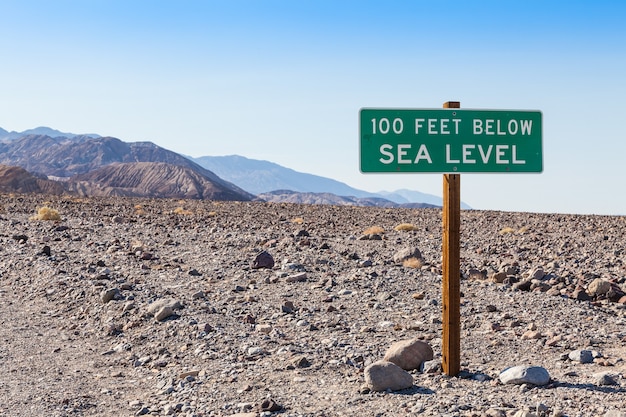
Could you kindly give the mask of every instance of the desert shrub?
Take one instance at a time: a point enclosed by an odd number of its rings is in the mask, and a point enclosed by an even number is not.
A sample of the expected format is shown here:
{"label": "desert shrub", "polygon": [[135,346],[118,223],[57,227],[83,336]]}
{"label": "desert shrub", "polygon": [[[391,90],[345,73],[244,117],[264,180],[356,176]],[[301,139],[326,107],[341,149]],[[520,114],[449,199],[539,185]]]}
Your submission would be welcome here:
{"label": "desert shrub", "polygon": [[421,268],[423,265],[423,260],[415,257],[410,257],[412,258],[405,259],[403,262],[403,266],[405,267],[417,269]]}
{"label": "desert shrub", "polygon": [[394,230],[397,231],[414,231],[419,229],[414,225],[410,223],[401,223],[394,227]]}
{"label": "desert shrub", "polygon": [[142,205],[138,204],[134,206],[135,214],[135,215],[142,216],[146,215],[147,213],[144,209]]}
{"label": "desert shrub", "polygon": [[173,212],[174,214],[183,215],[191,215],[192,213],[191,211],[187,210],[182,207],[176,207]]}
{"label": "desert shrub", "polygon": [[366,235],[373,235],[377,234],[379,235],[384,233],[385,232],[383,228],[379,226],[372,226],[363,231],[363,234]]}
{"label": "desert shrub", "polygon": [[500,235],[511,234],[515,233],[516,230],[510,227],[506,227],[502,229],[499,232]]}
{"label": "desert shrub", "polygon": [[299,224],[300,225],[304,223],[304,219],[300,217],[297,217],[291,220],[291,222],[295,224]]}
{"label": "desert shrub", "polygon": [[36,215],[29,219],[34,220],[56,221],[61,220],[60,213],[56,210],[45,206],[38,209]]}

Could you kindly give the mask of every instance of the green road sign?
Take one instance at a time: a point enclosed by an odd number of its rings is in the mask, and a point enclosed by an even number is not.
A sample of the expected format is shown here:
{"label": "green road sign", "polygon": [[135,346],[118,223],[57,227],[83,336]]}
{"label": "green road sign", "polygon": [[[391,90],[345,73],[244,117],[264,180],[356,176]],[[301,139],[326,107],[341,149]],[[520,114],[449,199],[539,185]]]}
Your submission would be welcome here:
{"label": "green road sign", "polygon": [[542,115],[540,111],[448,109],[371,109],[365,108],[360,110],[360,168],[363,173],[410,172],[449,173],[477,172],[488,173],[537,172],[543,171],[542,148]]}

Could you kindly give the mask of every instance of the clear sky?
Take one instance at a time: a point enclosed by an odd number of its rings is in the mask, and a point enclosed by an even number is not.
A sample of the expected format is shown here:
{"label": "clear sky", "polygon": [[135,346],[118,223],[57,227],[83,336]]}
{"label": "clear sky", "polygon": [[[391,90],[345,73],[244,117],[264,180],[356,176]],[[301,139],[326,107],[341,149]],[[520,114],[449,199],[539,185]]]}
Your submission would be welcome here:
{"label": "clear sky", "polygon": [[544,169],[543,174],[462,174],[461,199],[476,209],[593,214],[626,214],[626,1],[464,0],[397,1],[339,0],[203,0],[160,1],[102,0],[3,0],[0,5],[0,127],[10,131],[45,126],[72,133],[96,133],[131,141],[151,141],[170,150],[197,157],[237,154],[251,158],[268,160],[293,169],[336,179],[359,189],[374,191],[408,188],[441,196],[442,174],[362,174],[359,170],[359,109],[363,107],[438,108],[448,100],[460,101],[463,108],[542,110]]}

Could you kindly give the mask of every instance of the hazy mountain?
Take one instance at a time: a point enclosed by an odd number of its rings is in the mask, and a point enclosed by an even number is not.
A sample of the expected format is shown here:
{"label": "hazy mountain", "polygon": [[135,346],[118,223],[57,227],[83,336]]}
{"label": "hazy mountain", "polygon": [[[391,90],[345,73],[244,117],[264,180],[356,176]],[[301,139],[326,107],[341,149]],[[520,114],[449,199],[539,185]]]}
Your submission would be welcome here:
{"label": "hazy mountain", "polygon": [[[442,197],[436,196],[434,195],[406,189],[400,189],[392,192],[386,191],[379,191],[378,194],[390,200],[400,203],[408,203],[419,202],[431,205],[442,206]],[[471,207],[461,201],[461,209],[471,209]]]}
{"label": "hazy mountain", "polygon": [[14,131],[9,132],[1,128],[0,129],[0,141],[5,140],[14,140],[24,136],[33,135],[43,135],[48,136],[53,138],[62,137],[69,138],[73,138],[77,136],[85,136],[95,138],[101,137],[96,134],[75,134],[71,133],[63,132],[47,127],[42,126],[33,129],[29,129],[22,132],[18,132]]}
{"label": "hazy mountain", "polygon": [[330,193],[297,192],[288,190],[277,190],[275,191],[258,194],[257,198],[261,199],[268,202],[281,203],[312,204],[344,205],[353,206],[391,207],[423,208],[432,207],[437,207],[439,206],[421,203],[411,203],[401,204],[379,197],[368,197],[360,198],[352,196],[340,196]]}
{"label": "hazy mountain", "polygon": [[[228,156],[205,156],[191,159],[225,179],[234,183],[251,193],[264,195],[277,190],[287,190],[305,193],[331,193],[337,196],[348,197],[354,197],[358,200],[368,198],[389,200],[398,204],[418,203],[416,205],[424,204],[428,206],[442,206],[442,198],[434,195],[408,190],[400,190],[393,192],[384,192],[372,193],[354,188],[344,183],[328,178],[316,175],[299,172],[268,161],[251,159],[236,155]],[[306,195],[299,197],[290,194],[289,199],[293,200],[297,199],[304,200],[324,199],[326,197]],[[469,209],[467,204],[462,203],[462,208]],[[276,199],[275,194],[272,198]]]}
{"label": "hazy mountain", "polygon": [[375,195],[371,193],[353,188],[344,183],[325,177],[299,172],[268,161],[251,159],[236,155],[228,156],[205,156],[191,159],[200,165],[214,172],[219,176],[238,185],[251,193],[258,194],[276,190],[287,190],[303,192],[324,193],[330,193],[342,196],[366,197]]}
{"label": "hazy mountain", "polygon": [[[239,200],[249,200],[254,198],[254,194],[267,201],[296,202],[308,204],[324,204],[396,207],[419,207],[442,206],[441,197],[404,189],[393,192],[372,193],[354,188],[344,183],[325,177],[299,172],[268,161],[256,160],[235,155],[227,156],[205,156],[198,158],[190,158],[162,148],[151,142],[124,142],[116,138],[96,135],[77,135],[61,132],[45,126],[18,133],[0,130],[0,153],[0,164],[22,167],[31,173],[42,174],[53,179],[69,180],[64,187],[84,195],[123,195],[183,198],[205,198]],[[470,208],[463,203],[463,208]]]}
{"label": "hazy mountain", "polygon": [[81,195],[98,196],[116,196],[162,198],[201,199],[243,201],[250,200],[249,196],[235,191],[211,180],[200,172],[193,169],[161,162],[136,162],[132,163],[114,163],[71,178],[68,185],[69,190]]}

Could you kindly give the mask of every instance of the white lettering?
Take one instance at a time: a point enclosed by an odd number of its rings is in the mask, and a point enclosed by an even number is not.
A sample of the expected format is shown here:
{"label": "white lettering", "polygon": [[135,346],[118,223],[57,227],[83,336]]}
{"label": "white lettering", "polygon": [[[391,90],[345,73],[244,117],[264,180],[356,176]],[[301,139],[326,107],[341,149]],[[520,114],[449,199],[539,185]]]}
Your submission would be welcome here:
{"label": "white lettering", "polygon": [[514,135],[516,135],[518,131],[519,127],[517,120],[513,119],[511,119],[508,124],[508,130],[509,134]]}
{"label": "white lettering", "polygon": [[460,160],[452,160],[450,154],[450,144],[446,144],[446,163],[460,163]]}
{"label": "white lettering", "polygon": [[485,122],[485,134],[488,135],[494,135],[493,128],[494,119],[486,119]]}
{"label": "white lettering", "polygon": [[422,144],[419,149],[416,157],[414,161],[414,164],[418,164],[420,160],[424,160],[428,161],[429,164],[432,164],[432,160],[426,147],[425,144]]}
{"label": "white lettering", "polygon": [[415,121],[415,133],[416,135],[419,134],[419,130],[422,126],[423,128],[422,124],[425,120],[424,118],[416,118]]}
{"label": "white lettering", "polygon": [[507,159],[502,159],[505,155],[505,151],[509,149],[509,145],[496,145],[496,164],[509,164],[509,160]]}
{"label": "white lettering", "polygon": [[497,120],[497,135],[506,135],[506,132],[501,130],[501,120]]}
{"label": "white lettering", "polygon": [[523,120],[522,119],[521,124],[522,135],[529,135],[531,134],[532,126],[532,120]]}
{"label": "white lettering", "polygon": [[462,144],[462,149],[463,163],[466,164],[475,164],[477,160],[473,159],[470,159],[471,154],[471,150],[475,148],[476,146],[477,145],[464,144],[463,146]]}
{"label": "white lettering", "polygon": [[515,164],[524,164],[527,162],[524,160],[519,160],[517,159],[516,150],[516,145],[512,145],[512,163]]}
{"label": "white lettering", "polygon": [[381,158],[380,157],[379,161],[384,164],[389,164],[393,162],[394,161],[394,157],[390,150],[393,149],[392,145],[388,144],[382,144],[380,148],[380,153],[387,157],[387,159]]}
{"label": "white lettering", "polygon": [[441,126],[440,133],[443,134],[450,134],[450,132],[448,129],[448,127],[449,119],[441,119],[440,122],[440,128]]}
{"label": "white lettering", "polygon": [[409,164],[411,163],[410,159],[404,159],[403,157],[407,155],[407,153],[406,149],[411,149],[411,145],[409,144],[400,144],[399,143],[397,152],[398,162],[400,164]]}
{"label": "white lettering", "polygon": [[473,122],[473,134],[475,135],[479,135],[483,133],[483,124],[482,120],[478,119],[474,119]]}
{"label": "white lettering", "polygon": [[403,123],[402,119],[398,118],[393,119],[393,123],[392,128],[395,134],[401,134],[403,130]]}
{"label": "white lettering", "polygon": [[435,135],[437,134],[436,127],[436,123],[437,119],[428,119],[428,134],[431,135]]}
{"label": "white lettering", "polygon": [[489,145],[487,149],[487,152],[485,153],[483,148],[482,145],[478,145],[478,149],[483,163],[486,164],[488,163],[493,146],[494,145]]}
{"label": "white lettering", "polygon": [[461,120],[462,119],[452,119],[452,120],[455,125],[455,134],[458,135],[459,133],[459,124]]}

